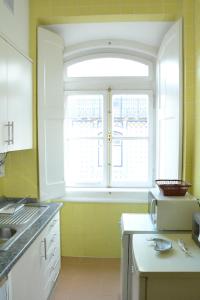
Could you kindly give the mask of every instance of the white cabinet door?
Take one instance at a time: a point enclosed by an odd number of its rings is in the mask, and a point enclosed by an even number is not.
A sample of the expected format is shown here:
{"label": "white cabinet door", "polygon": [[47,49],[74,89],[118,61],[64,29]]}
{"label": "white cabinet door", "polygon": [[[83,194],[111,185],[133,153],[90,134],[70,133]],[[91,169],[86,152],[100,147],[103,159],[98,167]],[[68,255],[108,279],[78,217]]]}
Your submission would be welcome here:
{"label": "white cabinet door", "polygon": [[11,142],[9,147],[9,151],[28,149],[32,147],[32,89],[31,66],[32,68],[31,62],[13,48],[8,46],[8,120],[10,123],[10,136]]}
{"label": "white cabinet door", "polygon": [[9,274],[10,286],[10,296],[9,300],[47,300],[49,296],[57,278],[58,274],[60,270],[60,226],[59,211],[52,220],[48,224],[38,237],[18,261]]}
{"label": "white cabinet door", "polygon": [[146,297],[147,292],[146,291],[146,277],[140,275],[139,270],[138,272],[137,267],[133,251],[133,249],[130,250],[132,250],[131,261],[131,294],[129,299],[134,300],[144,300],[148,299]]}
{"label": "white cabinet door", "polygon": [[42,269],[44,268],[45,256],[44,258],[43,248],[44,250],[42,235],[39,236],[30,247],[23,255],[16,264],[13,268],[10,273],[11,287],[11,300],[44,300],[43,287],[43,282],[41,279]]}
{"label": "white cabinet door", "polygon": [[32,148],[32,63],[30,61],[2,39],[0,37],[0,153],[3,152],[20,150]]}
{"label": "white cabinet door", "polygon": [[7,119],[7,49],[6,44],[1,38],[0,40],[0,153],[3,153],[7,151],[7,142],[5,142],[7,138],[7,132],[8,128],[6,127]]}
{"label": "white cabinet door", "polygon": [[28,55],[29,49],[29,0],[1,0],[0,3],[0,35],[4,36],[10,41],[21,51],[27,55]]}

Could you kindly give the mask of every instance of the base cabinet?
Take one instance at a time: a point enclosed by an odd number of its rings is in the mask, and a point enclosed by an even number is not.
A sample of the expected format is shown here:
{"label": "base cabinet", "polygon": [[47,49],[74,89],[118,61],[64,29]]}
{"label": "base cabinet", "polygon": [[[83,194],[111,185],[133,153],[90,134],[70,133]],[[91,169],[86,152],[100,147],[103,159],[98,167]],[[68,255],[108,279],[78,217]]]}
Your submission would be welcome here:
{"label": "base cabinet", "polygon": [[44,232],[44,236],[45,262],[42,269],[43,284],[44,299],[46,300],[49,296],[52,289],[54,285],[60,270],[61,265],[60,256],[60,225],[59,214],[57,214],[50,222],[47,226]]}
{"label": "base cabinet", "polygon": [[44,298],[42,295],[42,284],[41,280],[42,268],[44,267],[43,256],[41,255],[42,241],[42,236],[39,236],[25,253],[19,260],[13,268],[10,274],[10,287],[11,291],[10,296],[12,297],[8,300],[23,300],[27,299],[32,300],[39,299],[43,300]]}
{"label": "base cabinet", "polygon": [[60,268],[60,228],[59,211],[52,220],[48,224],[42,232],[15,265],[11,271],[9,275],[10,287],[9,300],[47,300],[50,294],[55,282],[59,272]]}
{"label": "base cabinet", "polygon": [[[134,213],[128,213],[122,214],[121,221],[121,240],[122,244],[121,251],[121,300],[132,300],[133,293],[137,290],[133,291],[133,286],[132,281],[135,276],[133,265],[132,248],[132,244],[133,234],[148,233],[154,233],[156,232],[154,227],[148,214]],[[136,297],[136,295],[133,296]]]}

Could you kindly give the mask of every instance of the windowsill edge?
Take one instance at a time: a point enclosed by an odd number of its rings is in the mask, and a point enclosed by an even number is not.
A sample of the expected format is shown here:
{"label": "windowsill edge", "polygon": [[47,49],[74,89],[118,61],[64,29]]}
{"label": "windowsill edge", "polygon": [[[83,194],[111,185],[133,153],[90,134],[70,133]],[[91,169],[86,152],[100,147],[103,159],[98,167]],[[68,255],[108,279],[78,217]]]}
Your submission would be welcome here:
{"label": "windowsill edge", "polygon": [[90,189],[86,188],[67,188],[64,196],[62,199],[67,202],[77,202],[100,203],[137,203],[146,204],[148,201],[148,193],[150,189],[151,188],[94,188]]}

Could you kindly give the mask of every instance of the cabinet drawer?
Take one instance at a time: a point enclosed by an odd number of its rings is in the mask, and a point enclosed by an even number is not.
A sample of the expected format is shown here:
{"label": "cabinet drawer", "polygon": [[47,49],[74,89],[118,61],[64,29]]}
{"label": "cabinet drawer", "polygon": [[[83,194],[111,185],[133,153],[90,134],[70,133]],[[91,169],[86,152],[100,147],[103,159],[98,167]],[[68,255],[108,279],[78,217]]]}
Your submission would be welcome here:
{"label": "cabinet drawer", "polygon": [[50,249],[52,242],[53,244],[56,238],[57,235],[58,237],[60,233],[60,229],[59,216],[56,215],[50,222],[47,226],[46,233],[47,233],[46,236],[46,245],[48,251],[49,247]]}
{"label": "cabinet drawer", "polygon": [[46,228],[48,230],[46,231],[51,231],[58,222],[59,224],[59,214],[57,213],[48,224]]}
{"label": "cabinet drawer", "polygon": [[52,248],[60,246],[60,242],[59,229],[53,232],[49,235],[46,238],[46,246],[47,256],[49,255],[49,251],[50,253]]}
{"label": "cabinet drawer", "polygon": [[[51,268],[55,266],[55,264],[60,258],[60,247],[55,247],[50,249],[52,250],[50,251],[48,256],[47,257],[47,270],[51,269]],[[46,271],[48,272],[50,271]]]}
{"label": "cabinet drawer", "polygon": [[59,271],[61,262],[60,263],[60,258],[58,258],[54,257],[54,258],[51,262],[51,263],[48,267],[46,274],[46,278],[54,278],[54,280],[56,279]]}
{"label": "cabinet drawer", "polygon": [[55,283],[59,273],[60,267],[60,260],[58,260],[51,269],[51,270],[48,277],[45,278],[48,278],[48,281],[46,282],[45,289],[46,300],[50,294],[51,291]]}

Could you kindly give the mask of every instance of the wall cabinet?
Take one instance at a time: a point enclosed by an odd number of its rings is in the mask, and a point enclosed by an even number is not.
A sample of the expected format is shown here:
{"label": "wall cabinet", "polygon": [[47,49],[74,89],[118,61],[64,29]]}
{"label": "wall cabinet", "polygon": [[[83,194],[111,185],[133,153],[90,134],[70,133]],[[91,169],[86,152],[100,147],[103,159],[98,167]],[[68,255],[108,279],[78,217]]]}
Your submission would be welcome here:
{"label": "wall cabinet", "polygon": [[34,299],[43,300],[47,300],[54,285],[56,279],[58,275],[60,268],[60,230],[59,211],[52,220],[48,224],[42,232],[19,260],[16,264],[11,271],[9,275],[10,287],[10,296],[9,300],[36,300]]}
{"label": "wall cabinet", "polygon": [[28,149],[32,148],[32,65],[31,61],[24,56],[4,40],[0,38],[0,110],[0,152],[14,151]]}
{"label": "wall cabinet", "polygon": [[1,0],[0,3],[0,35],[3,35],[5,37],[14,44],[17,48],[28,56],[29,52],[29,0]]}

